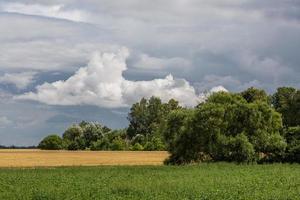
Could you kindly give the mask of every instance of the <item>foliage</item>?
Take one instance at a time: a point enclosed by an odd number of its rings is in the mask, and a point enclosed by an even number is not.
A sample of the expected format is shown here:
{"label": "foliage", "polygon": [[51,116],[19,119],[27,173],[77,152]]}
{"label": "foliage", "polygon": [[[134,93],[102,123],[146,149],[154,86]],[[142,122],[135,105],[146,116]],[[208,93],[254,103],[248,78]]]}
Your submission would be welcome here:
{"label": "foliage", "polygon": [[287,141],[286,157],[286,161],[291,162],[296,162],[300,163],[300,126],[296,127],[291,127],[286,130],[285,131],[285,137]]}
{"label": "foliage", "polygon": [[162,138],[154,137],[149,141],[148,140],[144,146],[144,150],[149,151],[160,151],[165,150],[165,146],[162,140],[160,139]]}
{"label": "foliage", "polygon": [[105,138],[100,139],[95,142],[92,142],[90,149],[94,151],[97,150],[110,150],[110,140],[109,142],[108,138],[105,137]]}
{"label": "foliage", "polygon": [[269,100],[268,96],[264,90],[259,89],[252,87],[251,87],[246,90],[242,92],[241,91],[241,95],[248,103],[252,103],[256,101],[260,101],[265,102],[267,103]]}
{"label": "foliage", "polygon": [[63,149],[64,146],[62,138],[57,135],[51,135],[47,136],[39,143],[38,148],[46,150],[58,150]]}
{"label": "foliage", "polygon": [[63,134],[63,138],[64,140],[73,141],[77,138],[80,137],[82,137],[83,133],[82,127],[75,125],[73,125],[67,129]]}
{"label": "foliage", "polygon": [[143,98],[137,103],[133,104],[128,115],[129,125],[127,132],[129,138],[133,138],[137,135],[143,135],[147,138],[153,137],[155,133],[159,128],[162,124],[166,117],[170,111],[175,110],[179,108],[178,102],[172,99],[167,103],[162,103],[160,99],[156,97],[152,97],[148,100]]}
{"label": "foliage", "polygon": [[138,134],[134,136],[131,140],[131,144],[133,145],[137,143],[141,144],[145,144],[146,139],[144,135]]}
{"label": "foliage", "polygon": [[290,87],[280,87],[273,96],[272,98],[272,102],[275,108],[278,112],[282,114],[283,122],[284,126],[286,127],[299,126],[300,124],[300,90]]}
{"label": "foliage", "polygon": [[137,143],[134,144],[134,145],[130,147],[130,150],[135,151],[140,151],[144,150],[144,148],[141,144]]}
{"label": "foliage", "polygon": [[93,143],[97,142],[99,140],[103,139],[104,136],[111,131],[110,129],[98,123],[81,121],[78,125],[73,125],[68,128],[63,134],[63,138],[65,142],[67,150],[82,150],[90,148],[94,148],[95,146],[92,147]]}
{"label": "foliage", "polygon": [[169,162],[179,164],[183,163],[198,162],[202,160],[210,158],[214,161],[225,161],[248,162],[254,160],[254,155],[262,152],[268,157],[278,156],[283,154],[286,145],[283,138],[279,132],[282,127],[280,115],[273,110],[267,103],[260,101],[249,103],[239,95],[221,92],[210,96],[207,101],[196,108],[192,115],[188,117],[183,117],[186,115],[171,114],[168,119],[167,128],[164,134],[166,141],[175,141],[168,144],[171,155]]}
{"label": "foliage", "polygon": [[110,148],[112,150],[125,150],[127,149],[127,145],[125,141],[120,137],[117,137],[113,139],[111,143]]}

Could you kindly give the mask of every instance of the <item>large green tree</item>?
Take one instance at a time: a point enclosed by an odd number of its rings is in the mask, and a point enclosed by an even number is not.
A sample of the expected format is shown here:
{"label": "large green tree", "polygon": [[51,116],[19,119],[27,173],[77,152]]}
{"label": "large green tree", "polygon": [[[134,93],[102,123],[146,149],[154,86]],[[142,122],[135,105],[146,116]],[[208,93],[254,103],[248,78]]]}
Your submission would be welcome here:
{"label": "large green tree", "polygon": [[296,126],[300,125],[300,90],[290,87],[280,87],[273,96],[272,101],[274,107],[278,112],[282,114],[283,122],[284,126],[287,127]]}
{"label": "large green tree", "polygon": [[206,102],[200,105],[189,115],[182,113],[172,113],[168,118],[166,129],[164,133],[166,141],[174,141],[168,144],[171,155],[170,162],[175,163],[195,162],[209,158],[215,161],[235,161],[242,162],[255,160],[260,153],[264,153],[264,158],[273,160],[281,156],[285,150],[286,144],[280,133],[282,126],[281,116],[269,105],[263,101],[255,101],[249,104],[240,94],[235,94],[220,92],[210,96]]}

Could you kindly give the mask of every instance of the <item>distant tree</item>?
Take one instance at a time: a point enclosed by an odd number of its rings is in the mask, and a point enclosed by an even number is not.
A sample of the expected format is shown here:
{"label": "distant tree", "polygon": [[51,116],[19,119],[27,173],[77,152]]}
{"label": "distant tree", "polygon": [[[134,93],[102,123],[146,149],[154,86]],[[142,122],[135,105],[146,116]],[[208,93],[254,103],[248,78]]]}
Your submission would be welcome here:
{"label": "distant tree", "polygon": [[178,102],[172,99],[167,103],[163,103],[158,97],[152,97],[148,100],[143,98],[137,103],[133,104],[128,115],[129,125],[127,132],[128,136],[132,138],[137,135],[144,135],[146,138],[146,140],[151,139],[155,134],[162,124],[166,118],[169,112],[180,108]]}
{"label": "distant tree", "polygon": [[81,126],[75,125],[73,125],[71,126],[65,130],[65,132],[63,134],[63,139],[65,140],[74,141],[76,138],[84,136],[83,135],[83,130]]}
{"label": "distant tree", "polygon": [[135,151],[143,151],[144,149],[144,148],[141,144],[137,143],[134,144],[134,145],[130,147],[130,150]]}
{"label": "distant tree", "polygon": [[65,142],[66,146],[67,149],[72,150],[81,150],[91,148],[92,143],[93,143],[103,138],[107,133],[111,132],[111,129],[110,129],[105,126],[103,126],[99,123],[82,121],[77,125],[73,125],[68,128],[67,129],[63,134],[63,138]]}
{"label": "distant tree", "polygon": [[276,110],[277,111],[282,114],[283,122],[284,126],[286,127],[299,126],[300,124],[300,90],[296,90],[295,88],[289,87],[282,87],[278,88],[276,93],[273,95],[272,100],[273,105]]}
{"label": "distant tree", "polygon": [[249,103],[254,103],[252,102],[258,101],[269,102],[269,100],[268,96],[264,90],[259,89],[252,87],[251,87],[246,90],[242,92],[241,91],[241,96]]}
{"label": "distant tree", "polygon": [[125,141],[125,140],[120,137],[116,137],[116,138],[112,140],[110,147],[111,150],[125,150],[127,149],[127,145]]}
{"label": "distant tree", "polygon": [[46,137],[39,143],[38,148],[45,150],[58,150],[63,149],[64,145],[63,146],[63,141],[61,137],[57,135],[50,135]]}
{"label": "distant tree", "polygon": [[155,137],[154,136],[151,140],[147,141],[145,145],[144,146],[144,150],[149,151],[160,151],[165,150],[165,145],[161,138]]}
{"label": "distant tree", "polygon": [[84,138],[86,147],[90,147],[91,143],[94,142],[95,142],[99,139],[103,138],[105,132],[100,124],[94,123],[87,123],[88,124],[84,124],[86,125],[82,127],[83,133],[82,137]]}
{"label": "distant tree", "polygon": [[100,139],[95,142],[92,142],[90,149],[94,151],[99,150],[110,150],[110,144],[111,146],[110,142],[107,137],[103,137],[105,138]]}

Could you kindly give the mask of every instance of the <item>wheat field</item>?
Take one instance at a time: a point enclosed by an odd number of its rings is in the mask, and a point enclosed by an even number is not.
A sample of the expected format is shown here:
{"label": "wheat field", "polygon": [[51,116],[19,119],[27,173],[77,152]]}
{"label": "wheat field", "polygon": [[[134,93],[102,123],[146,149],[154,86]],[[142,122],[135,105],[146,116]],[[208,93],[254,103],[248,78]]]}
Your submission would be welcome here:
{"label": "wheat field", "polygon": [[33,149],[5,149],[0,151],[0,167],[43,167],[66,166],[86,166],[109,165],[162,165],[164,160],[168,157],[168,153],[164,151],[153,151],[149,152],[145,151],[62,151],[49,151]]}

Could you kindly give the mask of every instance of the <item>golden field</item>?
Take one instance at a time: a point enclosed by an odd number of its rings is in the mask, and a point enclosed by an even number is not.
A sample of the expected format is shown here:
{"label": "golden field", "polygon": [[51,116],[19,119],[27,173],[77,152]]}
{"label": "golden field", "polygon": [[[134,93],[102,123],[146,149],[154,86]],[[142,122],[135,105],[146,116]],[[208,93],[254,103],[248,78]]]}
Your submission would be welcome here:
{"label": "golden field", "polygon": [[109,165],[159,165],[163,164],[163,161],[168,157],[168,153],[164,151],[150,151],[152,152],[144,151],[66,151],[62,150],[56,151],[39,150],[35,149],[4,149],[0,151],[0,167],[43,167],[66,166],[86,166]]}

